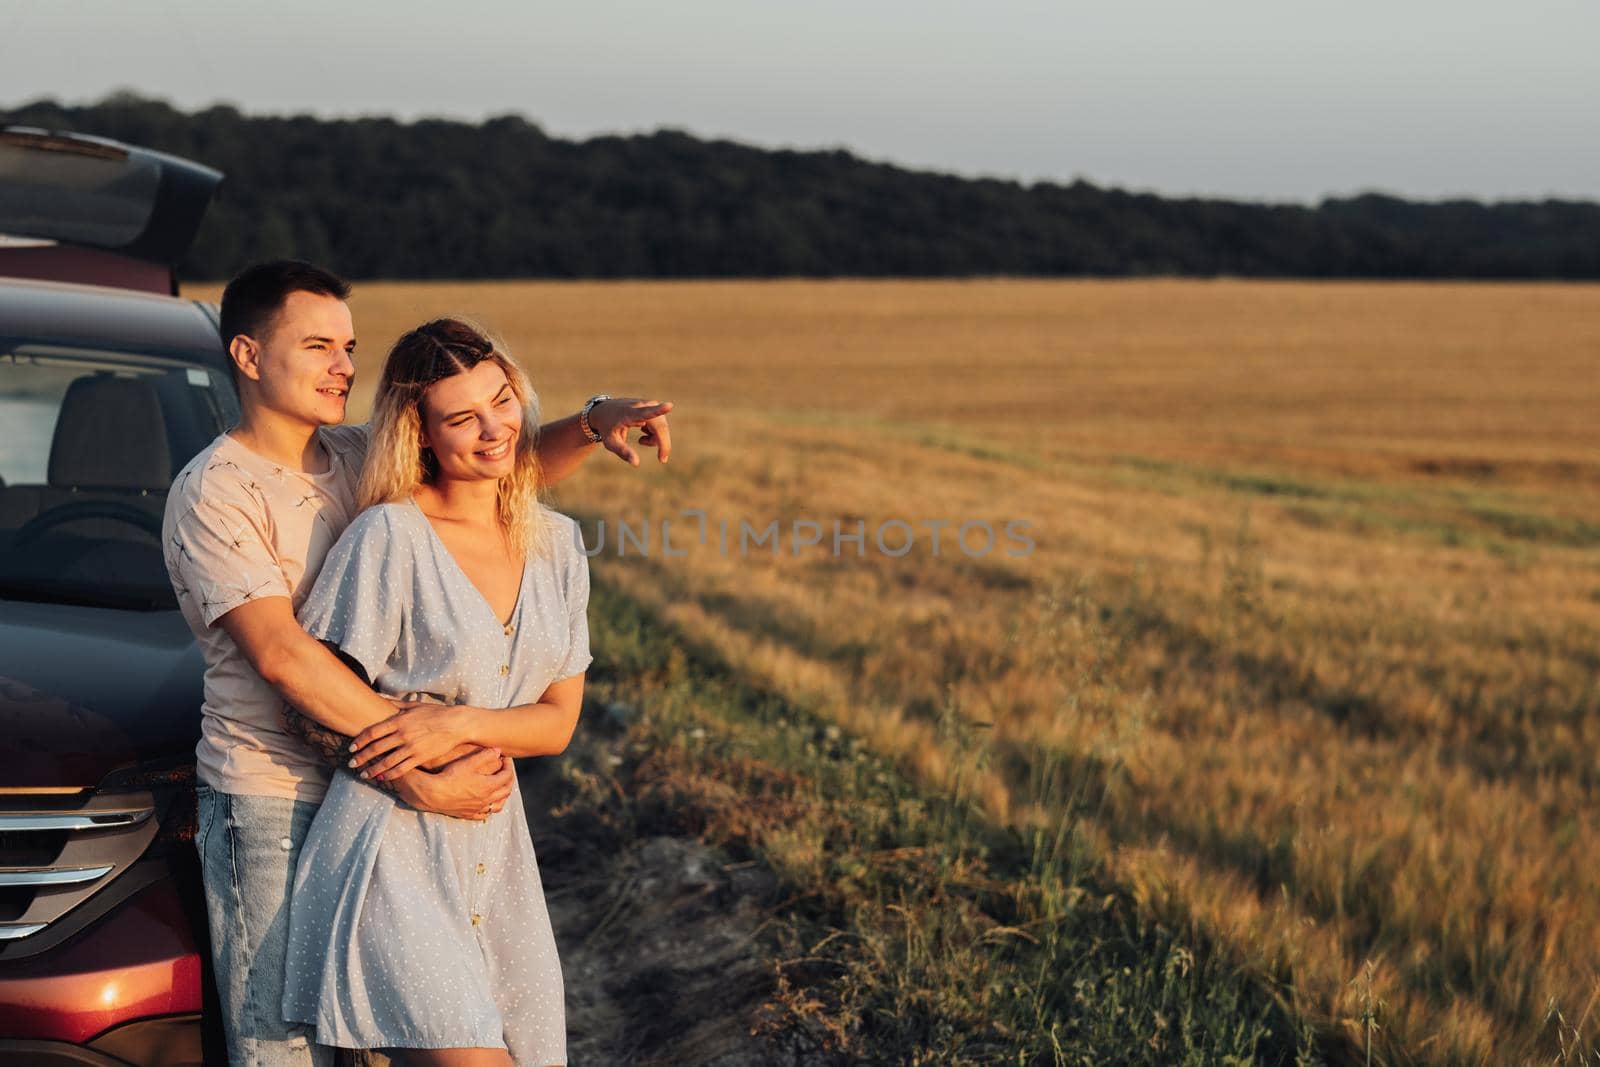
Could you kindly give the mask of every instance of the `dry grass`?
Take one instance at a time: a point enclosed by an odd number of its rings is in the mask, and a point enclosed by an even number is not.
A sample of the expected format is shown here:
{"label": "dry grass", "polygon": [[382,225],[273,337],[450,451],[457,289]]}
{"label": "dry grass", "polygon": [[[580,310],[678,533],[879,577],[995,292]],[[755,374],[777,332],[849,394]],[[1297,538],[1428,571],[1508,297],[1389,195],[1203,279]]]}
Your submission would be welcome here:
{"label": "dry grass", "polygon": [[[671,464],[634,473],[602,456],[559,495],[567,508],[608,517],[605,576],[766,685],[831,718],[931,781],[961,760],[937,726],[942,706],[993,726],[993,758],[973,786],[992,820],[1025,828],[1059,819],[1038,768],[1059,757],[1101,780],[1094,839],[1106,864],[1153,913],[1190,922],[1269,975],[1292,980],[1301,1011],[1364,1038],[1374,1004],[1380,1057],[1393,1062],[1512,1063],[1561,1053],[1546,1007],[1578,1021],[1599,991],[1600,899],[1594,884],[1600,747],[1600,287],[997,281],[992,282],[364,285],[354,301],[373,380],[381,347],[418,318],[452,310],[477,315],[506,336],[557,415],[597,388],[672,398],[678,446]],[[935,558],[926,528],[903,559],[876,553],[870,531],[890,519],[1031,521],[1031,555],[968,557],[949,538]],[[673,523],[681,558],[616,556],[615,520],[659,522],[699,507],[713,522],[711,544],[693,545],[690,519]],[[738,520],[823,521],[824,546],[738,556]],[[826,537],[835,521],[868,523],[867,556],[832,558]],[[718,554],[717,520],[734,524],[734,549]]]}

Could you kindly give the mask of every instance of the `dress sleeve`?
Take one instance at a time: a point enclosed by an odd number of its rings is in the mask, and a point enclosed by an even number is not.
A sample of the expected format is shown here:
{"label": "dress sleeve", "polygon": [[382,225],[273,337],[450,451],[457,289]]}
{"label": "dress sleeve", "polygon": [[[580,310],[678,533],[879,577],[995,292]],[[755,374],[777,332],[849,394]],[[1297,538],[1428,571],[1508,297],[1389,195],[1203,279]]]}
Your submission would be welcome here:
{"label": "dress sleeve", "polygon": [[563,543],[557,546],[558,555],[564,560],[564,592],[570,638],[567,658],[556,674],[557,681],[585,672],[592,662],[587,615],[587,610],[590,593],[590,578],[588,558],[585,554],[581,528],[577,521],[569,517],[557,526],[554,536]]}
{"label": "dress sleeve", "polygon": [[313,587],[299,613],[298,619],[310,635],[334,645],[359,664],[372,685],[401,649],[407,627],[404,608],[413,588],[413,554],[401,531],[397,530],[387,507],[378,506],[359,514],[327,555]]}
{"label": "dress sleeve", "polygon": [[182,509],[172,521],[164,552],[169,574],[178,595],[192,602],[207,627],[240,605],[254,600],[273,597],[291,597],[293,593],[274,549],[265,503],[244,484],[219,470],[204,479],[203,492],[188,500],[174,501]]}

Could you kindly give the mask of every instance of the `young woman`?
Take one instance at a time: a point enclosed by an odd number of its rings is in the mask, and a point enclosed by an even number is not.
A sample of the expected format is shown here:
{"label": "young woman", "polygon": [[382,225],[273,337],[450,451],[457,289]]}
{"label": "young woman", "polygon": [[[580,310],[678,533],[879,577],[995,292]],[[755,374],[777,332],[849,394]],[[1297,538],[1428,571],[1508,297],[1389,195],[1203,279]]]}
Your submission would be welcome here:
{"label": "young woman", "polygon": [[455,819],[409,808],[383,786],[402,774],[421,773],[489,747],[511,758],[563,752],[576,725],[590,653],[586,621],[589,570],[575,522],[539,503],[539,469],[529,429],[538,426],[536,399],[521,371],[476,328],[443,318],[414,329],[395,343],[382,373],[360,493],[361,512],[331,551],[298,617],[309,633],[333,646],[383,694],[416,702],[355,738],[349,768],[336,774],[302,849],[291,898],[284,1016],[309,1025],[318,1044],[386,1050],[398,1063],[565,1065],[564,984],[519,790],[479,820]]}

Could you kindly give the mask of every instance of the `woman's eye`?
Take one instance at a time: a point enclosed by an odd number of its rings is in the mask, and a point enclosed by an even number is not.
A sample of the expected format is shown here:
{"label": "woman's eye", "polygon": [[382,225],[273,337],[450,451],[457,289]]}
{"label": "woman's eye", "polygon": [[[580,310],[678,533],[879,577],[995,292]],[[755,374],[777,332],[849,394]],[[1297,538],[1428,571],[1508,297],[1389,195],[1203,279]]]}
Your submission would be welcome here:
{"label": "woman's eye", "polygon": [[497,406],[503,406],[506,404],[511,402],[512,398],[513,397],[507,396],[497,402]]}

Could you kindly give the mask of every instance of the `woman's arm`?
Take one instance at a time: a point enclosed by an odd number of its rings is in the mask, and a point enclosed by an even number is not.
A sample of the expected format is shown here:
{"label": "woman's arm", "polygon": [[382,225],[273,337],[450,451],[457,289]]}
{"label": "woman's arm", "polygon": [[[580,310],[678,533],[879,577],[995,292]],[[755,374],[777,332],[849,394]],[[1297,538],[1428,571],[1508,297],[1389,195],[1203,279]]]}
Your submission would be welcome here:
{"label": "woman's arm", "polygon": [[[351,758],[351,746],[354,739],[351,735],[343,734],[321,724],[286,702],[283,709],[286,731],[300,738],[334,765],[348,765]],[[459,742],[439,756],[418,763],[422,770],[437,770],[459,759],[491,746],[481,746],[468,742]]]}
{"label": "woman's arm", "polygon": [[561,754],[570,742],[580,715],[585,674],[578,674],[551,684],[536,703],[493,709],[459,705],[416,704],[382,722],[370,726],[354,738],[352,764],[375,781],[384,781],[390,774],[404,774],[418,765],[419,747],[441,744],[441,739],[493,748],[512,758]]}
{"label": "woman's arm", "polygon": [[575,471],[596,446],[600,444],[634,467],[639,465],[639,459],[626,440],[631,428],[644,427],[639,442],[640,446],[657,447],[659,462],[666,463],[670,453],[670,436],[666,416],[672,409],[672,403],[634,398],[612,398],[595,405],[589,416],[590,425],[603,439],[593,443],[583,434],[577,413],[545,424],[538,431],[537,450],[545,484],[557,484]]}

